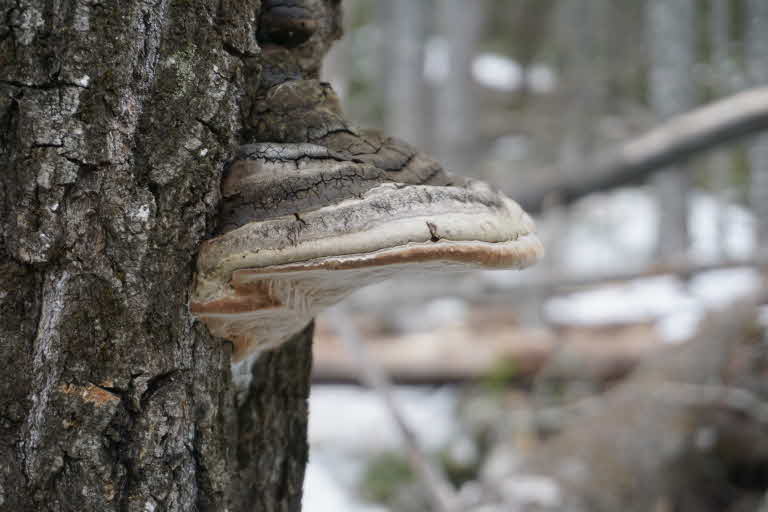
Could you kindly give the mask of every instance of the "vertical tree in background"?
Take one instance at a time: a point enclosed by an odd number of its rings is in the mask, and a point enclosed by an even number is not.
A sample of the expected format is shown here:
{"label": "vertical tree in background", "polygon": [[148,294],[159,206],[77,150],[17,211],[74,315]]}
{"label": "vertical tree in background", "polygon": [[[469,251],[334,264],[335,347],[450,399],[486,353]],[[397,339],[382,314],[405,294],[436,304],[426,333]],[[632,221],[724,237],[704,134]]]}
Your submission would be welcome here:
{"label": "vertical tree in background", "polygon": [[604,104],[606,94],[605,79],[607,74],[601,43],[602,36],[608,30],[607,9],[606,0],[578,0],[561,3],[557,15],[557,35],[562,52],[563,70],[563,87],[567,92],[564,119],[565,130],[559,156],[561,168],[572,168],[574,163],[583,161],[596,152],[597,126]]}
{"label": "vertical tree in background", "polygon": [[382,39],[383,49],[386,53],[382,73],[386,74],[385,80],[386,94],[385,103],[387,107],[385,114],[385,126],[387,131],[394,134],[411,144],[423,147],[430,142],[425,108],[427,97],[426,83],[424,77],[424,54],[428,31],[428,2],[408,0],[387,0],[379,9],[384,18],[384,35]]}
{"label": "vertical tree in background", "polygon": [[[750,82],[754,85],[764,86],[768,84],[768,3],[764,0],[746,0],[746,13],[747,25],[745,45],[745,58]],[[750,174],[749,200],[757,222],[757,243],[762,248],[768,247],[768,134],[757,137],[748,147],[748,155]]]}
{"label": "vertical tree in background", "polygon": [[[693,76],[696,59],[696,21],[697,6],[695,0],[647,0],[646,24],[649,53],[649,102],[659,118],[663,119],[690,110],[696,103],[696,82]],[[687,222],[687,200],[690,187],[690,179],[687,173],[671,169],[658,175],[654,180],[659,206],[659,217],[657,245],[657,253],[660,259],[667,260],[684,255],[689,245]]]}
{"label": "vertical tree in background", "polygon": [[496,23],[513,38],[514,44],[509,49],[512,55],[522,68],[524,79],[521,85],[521,97],[525,97],[529,91],[530,82],[529,75],[530,69],[544,42],[551,38],[550,22],[555,0],[517,0],[513,2],[503,3],[493,6],[493,10],[488,17],[488,23]]}
{"label": "vertical tree in background", "polygon": [[434,130],[436,135],[435,147],[439,158],[446,164],[447,168],[474,175],[473,162],[478,161],[475,155],[478,129],[478,107],[472,72],[472,67],[483,28],[487,9],[486,0],[437,0],[439,27],[439,34],[447,42],[448,62],[448,74],[440,84],[437,93]]}
{"label": "vertical tree in background", "polygon": [[[584,161],[596,152],[599,119],[604,106],[606,69],[601,46],[602,37],[608,28],[605,17],[607,0],[576,0],[561,3],[555,14],[558,45],[561,49],[563,90],[568,94],[561,98],[563,104],[562,139],[556,156],[562,169],[575,168],[575,163]],[[560,249],[559,241],[565,239],[569,225],[565,218],[554,221],[556,231],[551,234],[547,246],[553,257],[548,260],[556,267],[568,257]],[[563,214],[555,210],[554,215]]]}
{"label": "vertical tree in background", "polygon": [[[738,90],[736,77],[738,73],[734,64],[732,24],[733,24],[732,5],[731,0],[709,0],[708,21],[709,43],[709,83],[711,91],[715,98],[723,97],[733,93]],[[734,152],[727,148],[715,151],[709,158],[708,165],[709,183],[718,202],[718,210],[716,216],[716,238],[719,243],[717,257],[724,259],[728,257],[727,248],[725,242],[727,230],[727,217],[725,209],[729,200],[729,184]]]}

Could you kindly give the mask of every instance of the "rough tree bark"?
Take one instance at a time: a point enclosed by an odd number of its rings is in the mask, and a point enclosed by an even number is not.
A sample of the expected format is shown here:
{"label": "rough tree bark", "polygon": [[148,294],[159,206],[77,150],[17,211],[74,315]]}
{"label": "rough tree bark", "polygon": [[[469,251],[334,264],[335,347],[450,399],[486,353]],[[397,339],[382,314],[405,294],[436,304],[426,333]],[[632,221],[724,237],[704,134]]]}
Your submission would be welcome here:
{"label": "rough tree bark", "polygon": [[[0,0],[0,302],[0,447],[0,511],[299,510],[306,453],[306,421],[311,329],[257,363],[249,395],[237,406],[229,378],[229,350],[189,314],[187,303],[197,245],[213,233],[221,170],[240,142],[257,142],[260,113],[251,110],[268,85],[288,74],[316,77],[321,56],[338,33],[339,1],[306,0],[306,11],[317,23],[313,38],[299,50],[265,59],[256,34],[272,35],[264,9],[286,3],[275,0],[125,0],[118,2]],[[306,131],[293,124],[292,139],[304,140]]]}

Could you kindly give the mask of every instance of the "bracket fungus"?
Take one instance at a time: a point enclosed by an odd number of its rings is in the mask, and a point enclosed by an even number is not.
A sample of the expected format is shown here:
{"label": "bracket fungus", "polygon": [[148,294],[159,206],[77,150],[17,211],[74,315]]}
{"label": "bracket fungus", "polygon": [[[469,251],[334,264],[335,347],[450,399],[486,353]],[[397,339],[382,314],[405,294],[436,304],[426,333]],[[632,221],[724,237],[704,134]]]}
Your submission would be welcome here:
{"label": "bracket fungus", "polygon": [[279,346],[305,327],[317,313],[361,287],[399,274],[456,271],[480,268],[524,268],[534,263],[543,252],[532,221],[516,203],[481,182],[448,175],[436,162],[397,139],[349,129],[325,139],[325,145],[305,143],[263,143],[243,146],[223,177],[220,235],[203,243],[197,260],[197,280],[190,307],[214,335],[233,341],[233,363],[238,363],[264,350]]}

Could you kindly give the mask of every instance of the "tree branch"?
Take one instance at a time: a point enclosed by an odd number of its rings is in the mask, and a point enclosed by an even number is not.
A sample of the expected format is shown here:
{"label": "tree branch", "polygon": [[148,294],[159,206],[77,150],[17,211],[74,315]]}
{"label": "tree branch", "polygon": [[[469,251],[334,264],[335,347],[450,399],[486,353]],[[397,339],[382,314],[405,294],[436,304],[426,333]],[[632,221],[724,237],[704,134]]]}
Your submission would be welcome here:
{"label": "tree branch", "polygon": [[548,201],[553,200],[560,204],[569,204],[589,194],[642,181],[669,165],[742,138],[768,129],[768,86],[745,91],[670,119],[645,134],[601,155],[586,164],[579,164],[570,169],[563,169],[559,174],[568,177],[535,189],[521,193],[507,192],[529,213],[539,213]]}

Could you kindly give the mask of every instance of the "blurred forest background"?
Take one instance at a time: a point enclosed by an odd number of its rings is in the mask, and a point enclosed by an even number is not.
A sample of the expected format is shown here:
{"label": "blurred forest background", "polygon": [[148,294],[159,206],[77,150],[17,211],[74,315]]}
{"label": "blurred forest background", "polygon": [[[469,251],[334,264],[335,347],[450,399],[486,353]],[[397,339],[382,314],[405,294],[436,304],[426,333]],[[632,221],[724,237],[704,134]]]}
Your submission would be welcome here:
{"label": "blurred forest background", "polygon": [[[522,272],[482,272],[425,281],[410,277],[360,291],[339,312],[354,326],[353,334],[340,332],[332,317],[319,319],[310,433],[313,451],[308,472],[305,511],[398,511],[437,510],[508,511],[768,512],[768,311],[764,305],[768,252],[768,134],[751,136],[696,155],[645,180],[564,202],[554,193],[533,209],[548,255],[536,268]],[[361,126],[380,128],[431,153],[455,173],[486,180],[516,199],[557,180],[575,180],[604,154],[682,113],[768,83],[768,0],[346,0],[346,34],[327,58],[323,77],[333,84],[349,117]],[[378,394],[359,388],[360,368],[384,372]],[[368,362],[356,360],[345,347],[345,337],[364,338]]]}

